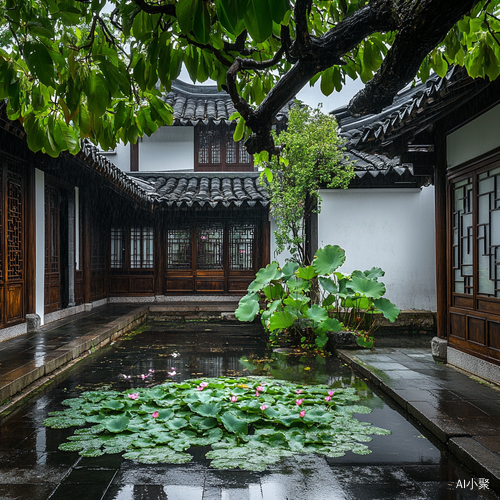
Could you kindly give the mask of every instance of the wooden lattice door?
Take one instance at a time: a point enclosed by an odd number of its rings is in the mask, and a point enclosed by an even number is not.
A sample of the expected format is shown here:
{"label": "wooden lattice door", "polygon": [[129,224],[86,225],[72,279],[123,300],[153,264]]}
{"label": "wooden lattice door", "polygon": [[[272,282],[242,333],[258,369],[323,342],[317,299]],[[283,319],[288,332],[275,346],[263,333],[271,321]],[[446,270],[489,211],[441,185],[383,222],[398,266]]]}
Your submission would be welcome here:
{"label": "wooden lattice door", "polygon": [[500,365],[500,154],[450,175],[449,192],[450,207],[449,256],[449,344],[460,350],[494,363]]}
{"label": "wooden lattice door", "polygon": [[24,251],[24,204],[23,177],[21,167],[12,162],[4,160],[3,164],[0,164],[0,326],[9,326],[24,321],[25,315],[25,287],[24,276],[25,272]]}
{"label": "wooden lattice door", "polygon": [[45,313],[49,313],[57,310],[61,308],[61,259],[60,236],[60,215],[61,197],[59,188],[50,184],[46,184],[45,189]]}

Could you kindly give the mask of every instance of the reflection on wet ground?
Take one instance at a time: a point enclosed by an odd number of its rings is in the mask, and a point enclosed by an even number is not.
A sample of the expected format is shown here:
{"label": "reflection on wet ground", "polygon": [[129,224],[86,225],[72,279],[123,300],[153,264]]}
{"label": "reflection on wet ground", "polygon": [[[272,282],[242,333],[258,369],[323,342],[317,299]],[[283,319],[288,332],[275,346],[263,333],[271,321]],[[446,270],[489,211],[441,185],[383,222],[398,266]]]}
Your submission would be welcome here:
{"label": "reflection on wet ground", "polygon": [[[151,329],[126,338],[100,351],[75,367],[2,422],[0,429],[0,499],[66,500],[76,496],[80,500],[258,500],[303,500],[311,498],[315,500],[467,499],[498,498],[492,492],[480,487],[480,478],[474,478],[451,458],[440,452],[422,429],[414,426],[377,396],[367,385],[335,357],[303,356],[285,352],[275,353],[268,351],[259,326],[195,322],[191,323],[148,325]],[[356,386],[362,398],[361,403],[373,409],[372,414],[355,416],[392,431],[391,436],[375,436],[369,444],[371,455],[355,455],[350,452],[341,458],[329,459],[320,456],[298,455],[281,462],[261,473],[236,470],[222,471],[211,469],[203,448],[194,452],[194,461],[181,465],[145,465],[122,459],[121,455],[106,455],[95,458],[82,458],[76,453],[57,451],[74,429],[50,429],[41,425],[49,412],[62,409],[61,401],[78,395],[83,391],[105,386],[118,390],[155,385],[169,379],[174,366],[177,372],[174,380],[196,377],[263,375],[304,383],[326,383],[335,386]],[[140,374],[146,374],[152,369],[155,373],[143,380]]]}

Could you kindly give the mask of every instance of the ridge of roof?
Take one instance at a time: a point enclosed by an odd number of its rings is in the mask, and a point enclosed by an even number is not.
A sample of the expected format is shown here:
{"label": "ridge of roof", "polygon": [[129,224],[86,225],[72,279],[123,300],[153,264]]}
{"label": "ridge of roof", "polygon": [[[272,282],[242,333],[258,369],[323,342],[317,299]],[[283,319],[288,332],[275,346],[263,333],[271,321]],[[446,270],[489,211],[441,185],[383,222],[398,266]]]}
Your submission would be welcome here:
{"label": "ridge of roof", "polygon": [[424,130],[437,120],[445,116],[457,102],[464,102],[472,98],[489,85],[489,81],[481,79],[472,79],[463,68],[453,66],[443,78],[434,74],[424,83],[405,88],[396,95],[392,104],[383,109],[380,113],[357,117],[352,116],[349,112],[347,105],[336,109],[331,112],[335,117],[339,126],[339,134],[347,140],[346,149],[355,149],[361,151],[383,153],[392,157],[402,153],[398,148],[402,144],[410,143],[417,134]]}

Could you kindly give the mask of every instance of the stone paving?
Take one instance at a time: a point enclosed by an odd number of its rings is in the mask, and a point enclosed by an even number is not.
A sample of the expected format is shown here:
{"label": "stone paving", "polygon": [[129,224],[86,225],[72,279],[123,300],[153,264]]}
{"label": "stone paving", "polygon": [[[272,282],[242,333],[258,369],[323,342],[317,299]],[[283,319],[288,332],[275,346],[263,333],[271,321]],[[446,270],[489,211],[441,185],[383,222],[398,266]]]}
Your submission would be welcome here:
{"label": "stone paving", "polygon": [[390,348],[386,347],[370,351],[341,351],[341,357],[378,387],[410,415],[416,419],[436,437],[445,444],[450,452],[480,477],[487,478],[496,491],[500,491],[500,388],[477,379],[448,365],[435,362],[429,349],[415,348]]}

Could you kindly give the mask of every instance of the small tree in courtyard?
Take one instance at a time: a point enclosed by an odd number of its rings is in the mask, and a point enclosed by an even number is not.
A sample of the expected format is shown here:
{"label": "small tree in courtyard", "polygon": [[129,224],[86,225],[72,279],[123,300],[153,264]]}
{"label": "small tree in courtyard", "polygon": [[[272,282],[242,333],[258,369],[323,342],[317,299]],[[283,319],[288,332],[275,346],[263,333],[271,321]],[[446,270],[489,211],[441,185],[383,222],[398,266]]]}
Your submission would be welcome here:
{"label": "small tree in courtyard", "polygon": [[347,160],[342,148],[342,139],[337,136],[335,119],[331,116],[323,114],[320,109],[312,110],[309,106],[297,106],[291,108],[287,130],[274,137],[275,143],[281,143],[283,148],[279,156],[274,156],[264,164],[272,175],[268,175],[268,189],[271,201],[271,214],[275,218],[277,226],[275,233],[277,253],[287,250],[291,253],[291,260],[301,264],[309,264],[306,248],[306,225],[313,212],[320,212],[321,206],[320,187],[337,188],[346,188],[354,175],[353,166]]}

